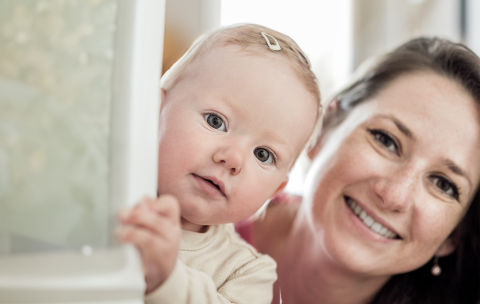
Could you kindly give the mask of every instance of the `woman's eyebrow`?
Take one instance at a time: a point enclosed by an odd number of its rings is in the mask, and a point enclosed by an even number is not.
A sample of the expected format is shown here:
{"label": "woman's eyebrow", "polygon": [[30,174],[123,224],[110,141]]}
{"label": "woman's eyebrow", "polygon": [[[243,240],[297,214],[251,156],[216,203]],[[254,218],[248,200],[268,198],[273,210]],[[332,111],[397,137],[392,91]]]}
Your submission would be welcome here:
{"label": "woman's eyebrow", "polygon": [[415,138],[413,135],[413,134],[409,128],[399,120],[398,119],[394,117],[390,117],[393,121],[397,127],[404,135],[413,140],[415,140]]}
{"label": "woman's eyebrow", "polygon": [[472,184],[469,178],[463,169],[460,168],[456,163],[449,159],[444,159],[443,162],[444,165],[447,166],[448,169],[454,173],[465,178],[468,182],[471,187]]}
{"label": "woman's eyebrow", "polygon": [[409,128],[396,118],[392,117],[393,122],[394,122],[397,127],[404,135],[413,140],[415,140],[415,138],[413,135],[413,134]]}
{"label": "woman's eyebrow", "polygon": [[416,139],[411,130],[403,123],[398,119],[392,115],[379,115],[379,117],[387,118],[388,119],[392,120],[397,127],[404,135],[413,140],[415,140]]}
{"label": "woman's eyebrow", "polygon": [[[443,164],[451,171],[457,175],[465,178],[468,182],[471,188],[472,184],[471,181],[468,176],[463,169],[450,159],[447,158],[443,160]],[[415,137],[409,128],[398,119],[392,115],[380,115],[380,117],[386,118],[392,120],[397,127],[404,135],[413,140],[415,140]]]}

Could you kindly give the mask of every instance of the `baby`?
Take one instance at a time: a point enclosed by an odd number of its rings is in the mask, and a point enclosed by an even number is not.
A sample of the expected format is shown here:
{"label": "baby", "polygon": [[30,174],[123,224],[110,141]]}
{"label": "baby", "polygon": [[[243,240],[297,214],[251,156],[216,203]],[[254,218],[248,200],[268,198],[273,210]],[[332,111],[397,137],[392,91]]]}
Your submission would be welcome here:
{"label": "baby", "polygon": [[320,95],[316,78],[306,57],[291,38],[263,26],[249,24],[221,28],[197,41],[191,48],[162,78],[158,175],[158,192],[160,196],[157,200],[145,199],[134,208],[119,214],[123,227],[118,236],[122,241],[132,243],[139,248],[145,270],[147,289],[146,303],[270,303],[272,299],[272,286],[276,279],[276,264],[270,257],[260,254],[236,234],[231,223],[239,221],[252,215],[271,197],[284,188],[288,180],[287,174],[316,128],[321,116]]}

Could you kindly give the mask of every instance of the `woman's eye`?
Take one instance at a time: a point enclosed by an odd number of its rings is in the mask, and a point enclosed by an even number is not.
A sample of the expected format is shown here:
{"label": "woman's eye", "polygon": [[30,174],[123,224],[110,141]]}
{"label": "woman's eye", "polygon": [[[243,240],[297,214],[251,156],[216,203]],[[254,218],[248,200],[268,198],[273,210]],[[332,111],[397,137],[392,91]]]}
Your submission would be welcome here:
{"label": "woman's eye", "polygon": [[453,183],[445,178],[438,176],[432,176],[431,179],[432,183],[443,193],[457,200],[459,196],[459,192],[457,186]]}
{"label": "woman's eye", "polygon": [[373,135],[374,139],[390,151],[397,154],[399,153],[399,149],[397,144],[393,138],[389,135],[383,131],[379,130],[369,130],[369,132]]}
{"label": "woman's eye", "polygon": [[254,154],[258,160],[265,164],[271,164],[275,162],[275,159],[272,153],[267,150],[268,149],[262,148],[257,148],[254,150]]}
{"label": "woman's eye", "polygon": [[226,132],[226,127],[224,121],[218,116],[214,114],[204,114],[204,117],[207,122],[211,127],[220,131]]}

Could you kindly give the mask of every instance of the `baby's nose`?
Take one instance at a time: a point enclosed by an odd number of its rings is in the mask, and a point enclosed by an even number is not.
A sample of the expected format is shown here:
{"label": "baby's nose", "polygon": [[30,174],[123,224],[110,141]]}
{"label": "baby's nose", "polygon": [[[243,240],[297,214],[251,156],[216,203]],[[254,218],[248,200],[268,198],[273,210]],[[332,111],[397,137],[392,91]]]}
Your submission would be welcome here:
{"label": "baby's nose", "polygon": [[226,169],[230,170],[231,175],[237,175],[241,172],[245,158],[245,154],[244,149],[237,145],[230,145],[220,149],[214,154],[213,158],[215,162],[223,164]]}

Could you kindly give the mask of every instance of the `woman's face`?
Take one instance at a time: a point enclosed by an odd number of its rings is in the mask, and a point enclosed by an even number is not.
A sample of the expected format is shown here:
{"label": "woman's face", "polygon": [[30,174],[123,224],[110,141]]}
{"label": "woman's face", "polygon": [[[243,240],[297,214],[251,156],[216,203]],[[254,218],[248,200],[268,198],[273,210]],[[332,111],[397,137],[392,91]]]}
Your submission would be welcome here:
{"label": "woman's face", "polygon": [[312,210],[307,213],[317,241],[331,259],[353,272],[376,276],[387,276],[416,269],[430,260],[434,254],[445,255],[453,251],[453,245],[447,239],[465,213],[480,181],[480,129],[479,110],[473,98],[458,84],[442,76],[425,72],[405,75],[393,81],[375,97],[358,105],[340,125],[327,134],[308,176],[306,186],[306,207]]}

